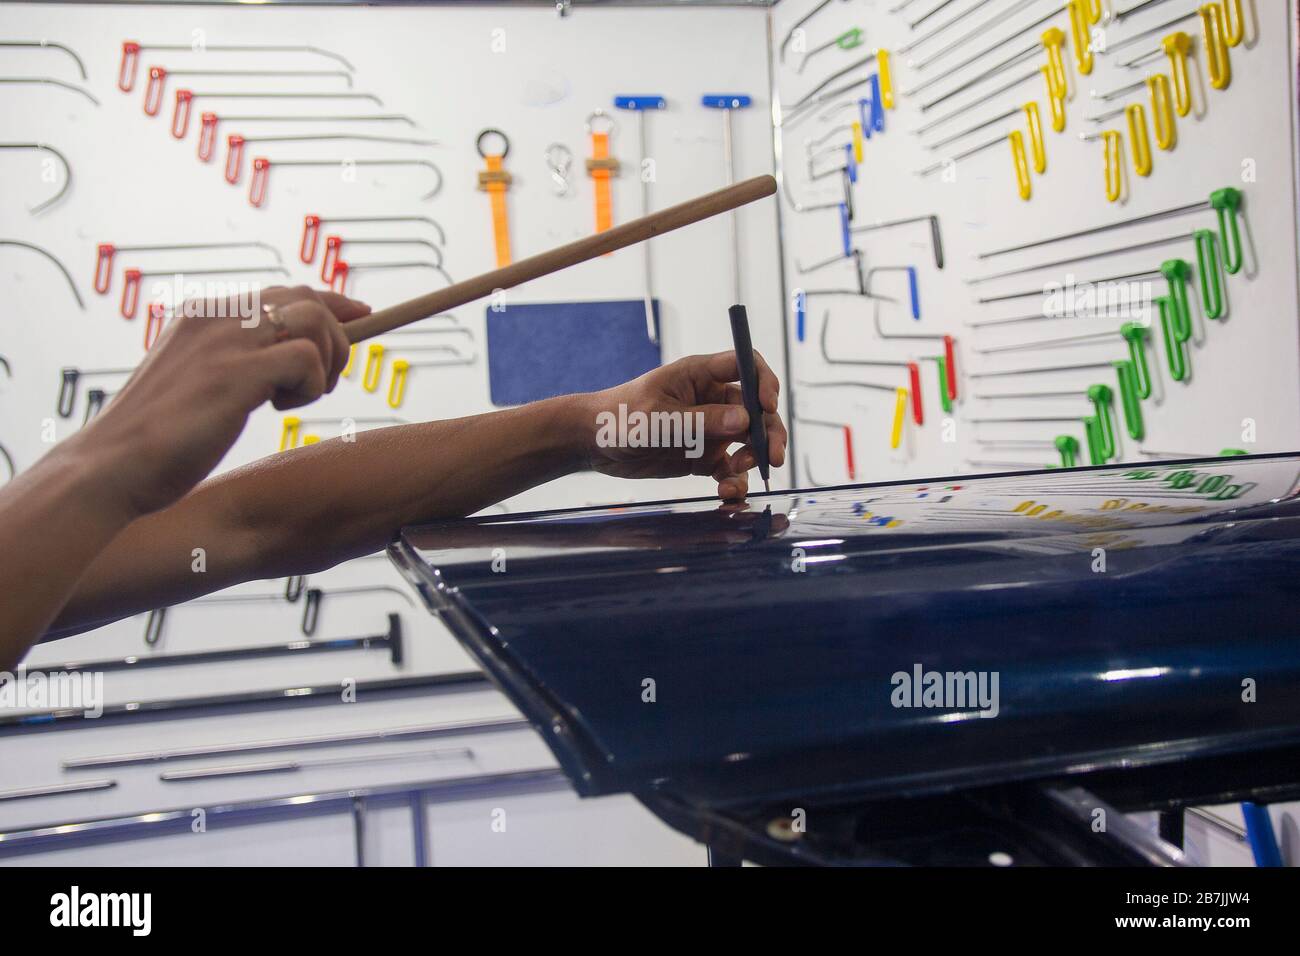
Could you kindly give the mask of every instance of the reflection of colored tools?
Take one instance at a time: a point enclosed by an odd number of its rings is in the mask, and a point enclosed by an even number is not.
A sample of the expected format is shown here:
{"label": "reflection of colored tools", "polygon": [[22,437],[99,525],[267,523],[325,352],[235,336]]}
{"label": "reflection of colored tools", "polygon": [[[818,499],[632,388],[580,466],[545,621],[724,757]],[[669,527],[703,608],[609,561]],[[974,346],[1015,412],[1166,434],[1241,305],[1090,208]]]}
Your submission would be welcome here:
{"label": "reflection of colored tools", "polygon": [[[476,140],[476,149],[485,162],[485,169],[478,173],[478,188],[488,193],[491,207],[496,265],[500,268],[508,265],[512,262],[510,242],[506,192],[513,181],[511,175],[504,170],[503,163],[509,152],[509,140],[503,132],[493,127],[480,132]],[[485,151],[484,142],[494,137],[500,140],[501,146],[500,151],[491,153]]]}
{"label": "reflection of colored tools", "polygon": [[[722,132],[724,168],[727,186],[735,183],[732,111],[749,107],[753,101],[750,96],[742,94],[705,94],[702,98],[702,105],[707,108],[722,110]],[[732,253],[733,300],[738,302],[741,298],[740,248],[738,212],[734,210],[728,215],[731,235]]]}
{"label": "reflection of colored tools", "polygon": [[[622,95],[614,97],[614,104],[617,109],[631,110],[637,112],[640,156],[638,176],[640,182],[641,212],[642,218],[649,214],[650,200],[650,183],[655,179],[650,166],[646,119],[646,112],[650,110],[662,110],[666,108],[666,99],[657,95]],[[642,249],[645,287],[644,304],[647,334],[650,342],[658,343],[658,325],[655,312],[653,289],[652,253],[650,241],[642,242]]]}
{"label": "reflection of colored tools", "polygon": [[905,424],[909,393],[907,388],[855,381],[831,381],[827,382],[797,382],[798,387],[802,389],[822,389],[857,388],[888,393],[895,397],[894,412],[890,432],[890,449],[896,449],[900,447],[903,429]]}
{"label": "reflection of colored tools", "polygon": [[350,342],[357,342],[449,310],[493,293],[568,267],[722,213],[773,194],[776,190],[776,180],[768,174],[751,178],[615,227],[607,232],[585,237],[512,264],[387,308],[378,310],[344,325]]}
{"label": "reflection of colored tools", "polygon": [[593,182],[595,202],[595,232],[602,232],[612,227],[612,198],[611,179],[619,174],[620,164],[610,153],[612,135],[616,129],[616,125],[610,116],[601,109],[596,109],[586,119],[586,129],[590,137],[592,152],[586,163],[587,172]]}
{"label": "reflection of colored tools", "polygon": [[981,260],[1061,242],[1100,234],[1118,229],[1214,208],[1218,214],[1220,238],[1223,245],[1223,265],[1228,274],[1236,274],[1243,267],[1243,253],[1238,222],[1243,195],[1241,191],[1231,186],[1213,192],[1208,200],[1124,220],[1067,234],[1034,241],[979,254],[977,258]]}

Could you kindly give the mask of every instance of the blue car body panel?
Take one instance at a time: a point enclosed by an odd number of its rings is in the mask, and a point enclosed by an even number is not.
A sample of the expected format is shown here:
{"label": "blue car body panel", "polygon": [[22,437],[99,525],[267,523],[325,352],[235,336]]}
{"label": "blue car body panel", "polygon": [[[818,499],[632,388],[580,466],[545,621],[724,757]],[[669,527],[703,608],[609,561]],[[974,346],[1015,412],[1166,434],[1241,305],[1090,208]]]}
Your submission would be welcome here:
{"label": "blue car body panel", "polygon": [[696,500],[443,521],[405,529],[389,552],[423,597],[544,736],[580,794],[657,792],[691,805],[716,809],[795,797],[845,801],[949,792],[955,789],[1293,745],[1300,741],[1300,455],[1277,455],[840,487],[752,496],[743,507]]}

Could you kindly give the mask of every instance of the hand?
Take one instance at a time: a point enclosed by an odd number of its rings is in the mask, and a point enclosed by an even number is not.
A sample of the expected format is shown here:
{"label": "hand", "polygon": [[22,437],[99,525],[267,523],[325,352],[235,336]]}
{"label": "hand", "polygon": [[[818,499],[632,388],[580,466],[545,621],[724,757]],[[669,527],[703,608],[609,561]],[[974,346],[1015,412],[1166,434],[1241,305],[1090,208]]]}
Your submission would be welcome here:
{"label": "hand", "polygon": [[250,311],[248,299],[187,304],[180,309],[113,402],[73,439],[82,455],[106,465],[105,472],[120,501],[136,516],[156,511],[176,501],[209,474],[238,437],[252,411],[267,400],[281,410],[302,406],[333,390],[349,356],[349,344],[341,323],[369,313],[369,306],[330,292],[317,292],[305,287],[265,289]]}
{"label": "hand", "polygon": [[[675,477],[689,474],[710,475],[718,482],[718,495],[724,499],[743,498],[748,492],[748,472],[758,464],[748,441],[749,416],[743,405],[735,352],[729,351],[706,356],[690,356],[653,370],[628,383],[584,397],[588,461],[592,470],[624,478]],[[788,433],[778,413],[779,382],[761,355],[755,352],[759,398],[764,411],[771,466],[783,466]],[[672,447],[636,445],[635,423],[645,422],[643,434],[669,439]],[[727,450],[737,442],[743,445],[732,454]],[[618,426],[622,421],[630,426],[622,434]]]}

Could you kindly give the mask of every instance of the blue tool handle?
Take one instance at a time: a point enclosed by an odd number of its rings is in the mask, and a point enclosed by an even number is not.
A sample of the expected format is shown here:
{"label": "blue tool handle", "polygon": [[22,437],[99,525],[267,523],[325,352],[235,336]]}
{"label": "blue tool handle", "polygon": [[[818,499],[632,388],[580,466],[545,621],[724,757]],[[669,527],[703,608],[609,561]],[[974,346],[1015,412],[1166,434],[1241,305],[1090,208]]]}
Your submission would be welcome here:
{"label": "blue tool handle", "polygon": [[872,74],[869,79],[871,90],[871,128],[879,132],[883,132],[885,123],[884,106],[881,95],[879,74]]}
{"label": "blue tool handle", "polygon": [[796,335],[798,341],[803,342],[806,336],[806,300],[804,292],[798,291],[795,297],[796,327]]}
{"label": "blue tool handle", "polygon": [[1270,817],[1266,806],[1244,801],[1241,805],[1242,816],[1246,826],[1247,836],[1257,867],[1280,867],[1284,865]]}
{"label": "blue tool handle", "polygon": [[869,98],[863,97],[858,100],[860,123],[864,138],[870,140],[872,136],[874,111],[873,100]]}
{"label": "blue tool handle", "polygon": [[614,100],[614,106],[619,109],[630,110],[654,110],[666,108],[666,101],[662,96],[649,94],[645,95],[615,95]]}
{"label": "blue tool handle", "polygon": [[850,216],[847,204],[841,203],[839,208],[843,254],[846,258],[852,255],[852,241],[850,227]]}
{"label": "blue tool handle", "polygon": [[702,96],[701,102],[704,107],[718,109],[738,109],[752,106],[752,98],[746,94],[727,94],[706,94]]}
{"label": "blue tool handle", "polygon": [[770,481],[770,465],[765,420],[758,392],[758,379],[752,343],[746,310],[743,305],[735,304],[728,309],[737,361],[743,402],[749,417],[749,444],[754,453],[760,475],[765,482]]}
{"label": "blue tool handle", "polygon": [[908,265],[907,270],[909,282],[909,288],[911,304],[911,309],[914,320],[920,320],[919,286],[917,272],[916,268]]}
{"label": "blue tool handle", "polygon": [[850,183],[856,184],[857,180],[857,165],[854,158],[852,143],[844,145],[845,157],[845,166],[844,168]]}

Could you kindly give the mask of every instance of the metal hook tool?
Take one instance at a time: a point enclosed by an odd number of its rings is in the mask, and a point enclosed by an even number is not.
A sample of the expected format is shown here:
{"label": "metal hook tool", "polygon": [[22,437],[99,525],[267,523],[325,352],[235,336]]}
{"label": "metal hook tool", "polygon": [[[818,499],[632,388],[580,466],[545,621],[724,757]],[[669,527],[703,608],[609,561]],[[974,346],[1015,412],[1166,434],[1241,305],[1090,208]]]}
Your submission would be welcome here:
{"label": "metal hook tool", "polygon": [[81,369],[74,367],[65,367],[60,370],[60,385],[56,405],[57,414],[63,418],[70,418],[75,404],[77,388],[82,378],[116,375],[131,375],[136,368]]}
{"label": "metal hook tool", "polygon": [[311,45],[204,44],[200,47],[193,44],[145,44],[129,40],[123,42],[121,60],[119,65],[118,86],[124,93],[132,90],[138,66],[139,56],[143,50],[191,53],[214,52],[258,53],[306,53],[330,58],[341,64],[350,72],[355,72],[355,67],[340,54]]}
{"label": "metal hook tool", "polygon": [[120,312],[125,319],[133,319],[136,314],[143,279],[164,276],[198,276],[275,274],[287,277],[291,274],[282,266],[273,266],[261,264],[214,268],[142,270],[130,268],[123,270],[124,285],[120,305]]}
{"label": "metal hook tool", "polygon": [[47,152],[56,157],[64,167],[64,182],[55,194],[42,202],[29,208],[29,213],[38,214],[57,202],[67,193],[72,184],[72,171],[67,159],[60,151],[51,146],[41,143],[0,143],[0,150],[34,150]]}
{"label": "metal hook tool", "polygon": [[429,217],[416,215],[382,216],[321,216],[309,214],[304,217],[303,230],[299,253],[301,261],[305,264],[311,264],[314,260],[320,228],[323,223],[343,224],[406,223],[422,223],[432,226],[438,235],[440,244],[445,246],[447,242],[445,231],[437,221]]}
{"label": "metal hook tool", "polygon": [[430,169],[437,175],[434,187],[419,198],[424,201],[433,198],[440,190],[443,180],[440,168],[430,161],[418,159],[360,159],[344,158],[331,160],[279,159],[274,160],[264,157],[256,157],[253,161],[250,179],[249,202],[255,207],[261,207],[266,200],[269,183],[269,173],[272,165],[279,167],[327,167],[342,168],[348,166],[386,166],[419,165]]}
{"label": "metal hook tool", "polygon": [[97,107],[101,105],[100,100],[87,90],[74,84],[54,78],[46,77],[25,77],[0,77],[0,84],[11,85],[48,85],[74,92],[84,97]]}
{"label": "metal hook tool", "polygon": [[821,0],[805,15],[795,21],[783,37],[778,49],[778,58],[781,63],[785,62],[786,51],[795,33],[818,13],[831,4],[832,0]]}
{"label": "metal hook tool", "polygon": [[544,152],[544,160],[551,177],[554,195],[558,197],[566,196],[570,189],[568,174],[572,164],[573,154],[566,145],[559,143],[551,143]]}
{"label": "metal hook tool", "polygon": [[169,252],[179,250],[186,251],[246,248],[255,248],[269,251],[274,257],[277,264],[283,264],[282,257],[276,248],[270,244],[259,241],[236,241],[238,242],[184,243],[115,245],[111,243],[101,243],[97,245],[97,255],[92,287],[97,293],[104,294],[109,291],[114,258],[117,252],[144,253]]}
{"label": "metal hook tool", "polygon": [[42,39],[37,41],[18,41],[6,40],[0,41],[0,48],[56,50],[67,54],[75,63],[83,81],[88,80],[88,75],[82,58],[70,47],[61,43]]}
{"label": "metal hook tool", "polygon": [[[648,154],[646,111],[666,109],[666,99],[657,95],[621,95],[614,97],[614,106],[619,109],[636,111],[638,119],[640,158],[639,174],[642,218],[650,213],[650,184],[645,173],[645,165]],[[650,342],[659,343],[658,324],[656,320],[652,282],[652,241],[641,242],[645,283],[644,305],[647,334]]]}
{"label": "metal hook tool", "polygon": [[85,304],[69,271],[57,257],[42,247],[22,240],[0,239],[0,246],[12,246],[29,250],[37,253],[51,262],[63,275],[80,309],[85,310]]}
{"label": "metal hook tool", "polygon": [[227,77],[232,76],[276,78],[281,77],[337,77],[343,79],[347,89],[353,88],[353,78],[351,73],[341,70],[259,70],[227,69],[171,69],[160,66],[151,66],[148,71],[148,80],[143,100],[143,108],[146,115],[155,116],[162,107],[167,76],[206,77]]}
{"label": "metal hook tool", "polygon": [[322,259],[321,278],[327,285],[331,282],[335,264],[339,260],[344,243],[351,245],[421,245],[432,251],[437,257],[436,266],[441,268],[443,264],[443,250],[426,239],[410,237],[382,238],[344,238],[335,234],[326,237],[326,243]]}
{"label": "metal hook tool", "polygon": [[930,230],[931,245],[935,267],[941,271],[944,267],[944,253],[938,215],[926,215],[851,227],[850,232],[856,234],[892,229],[918,223],[928,223]]}
{"label": "metal hook tool", "polygon": [[374,270],[386,270],[420,268],[433,270],[443,277],[450,286],[455,283],[439,262],[429,262],[417,260],[405,261],[361,263],[353,263],[340,259],[336,259],[331,270],[330,286],[332,291],[344,295],[347,279],[353,271]]}
{"label": "metal hook tool", "polygon": [[383,101],[375,94],[366,92],[277,91],[273,92],[205,91],[196,92],[188,89],[177,89],[175,93],[171,132],[174,138],[183,139],[187,134],[193,102],[198,99],[221,99],[234,100],[257,99],[296,100],[312,99],[343,100],[366,100],[383,107]]}
{"label": "metal hook tool", "polygon": [[921,392],[920,365],[914,361],[847,359],[834,357],[830,354],[828,343],[830,312],[825,309],[819,340],[819,348],[823,361],[829,365],[884,368],[901,368],[907,370],[914,422],[919,426],[924,424],[924,413]]}
{"label": "metal hook tool", "polygon": [[821,389],[856,388],[884,392],[893,396],[895,400],[894,416],[892,421],[890,433],[890,449],[896,449],[900,447],[903,428],[905,423],[909,392],[907,388],[872,383],[849,381],[812,382],[801,381],[796,383],[800,389]]}
{"label": "metal hook tool", "polygon": [[359,133],[323,133],[321,134],[294,134],[246,137],[240,134],[228,134],[227,139],[227,156],[224,171],[224,177],[228,183],[235,184],[239,181],[242,168],[243,149],[246,144],[257,143],[315,142],[357,141],[362,142],[379,142],[405,145],[432,146],[439,145],[435,140]]}

